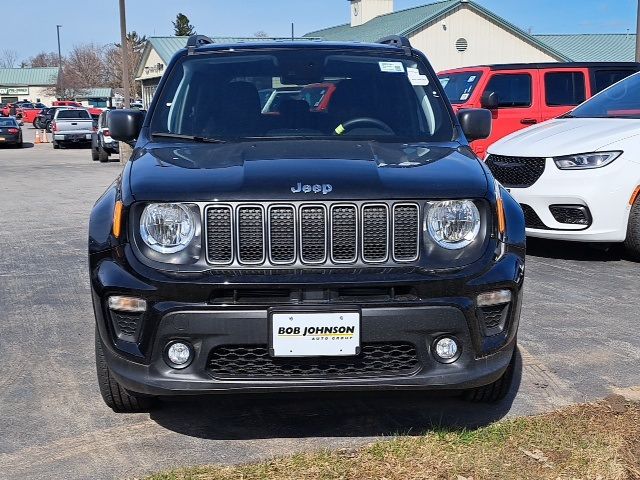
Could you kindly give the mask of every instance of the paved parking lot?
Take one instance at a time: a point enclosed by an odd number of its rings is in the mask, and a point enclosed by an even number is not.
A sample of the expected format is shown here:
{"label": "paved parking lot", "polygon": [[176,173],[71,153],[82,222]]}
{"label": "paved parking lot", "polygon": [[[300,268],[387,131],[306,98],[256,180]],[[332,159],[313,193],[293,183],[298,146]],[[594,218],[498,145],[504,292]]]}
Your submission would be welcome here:
{"label": "paved parking lot", "polygon": [[[408,394],[274,395],[267,397],[231,396],[171,402],[152,414],[116,415],[101,400],[94,375],[93,318],[89,292],[86,252],[87,220],[93,202],[122,169],[118,163],[92,163],[88,149],[53,150],[51,145],[29,145],[24,150],[0,149],[0,443],[0,478],[42,479],[53,478],[128,478],[171,467],[196,464],[248,462],[293,451],[358,445],[380,435],[419,434],[434,424],[474,426],[508,416],[530,414],[640,386],[640,311],[637,306],[640,287],[639,265],[625,260],[617,248],[606,252],[569,244],[550,242],[530,242],[524,305],[519,338],[521,347],[517,387],[505,402],[496,406],[469,405],[440,395]],[[25,139],[33,138],[33,130],[25,127]]]}

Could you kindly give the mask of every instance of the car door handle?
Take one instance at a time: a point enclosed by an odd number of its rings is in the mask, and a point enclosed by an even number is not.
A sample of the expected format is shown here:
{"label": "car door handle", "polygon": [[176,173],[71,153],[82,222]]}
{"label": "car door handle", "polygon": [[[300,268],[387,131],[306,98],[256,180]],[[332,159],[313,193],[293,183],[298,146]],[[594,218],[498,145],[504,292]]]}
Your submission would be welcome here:
{"label": "car door handle", "polygon": [[520,120],[520,123],[524,125],[532,125],[537,123],[537,120],[532,118],[525,118]]}

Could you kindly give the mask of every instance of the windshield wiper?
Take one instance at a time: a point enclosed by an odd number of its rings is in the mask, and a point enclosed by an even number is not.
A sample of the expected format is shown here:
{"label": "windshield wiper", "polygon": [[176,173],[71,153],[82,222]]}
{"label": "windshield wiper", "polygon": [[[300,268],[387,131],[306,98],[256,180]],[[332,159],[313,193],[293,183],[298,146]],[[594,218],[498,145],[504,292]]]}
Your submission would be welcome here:
{"label": "windshield wiper", "polygon": [[151,134],[152,137],[167,138],[192,141],[204,143],[226,143],[226,141],[221,139],[199,136],[172,133],[164,132],[157,132]]}

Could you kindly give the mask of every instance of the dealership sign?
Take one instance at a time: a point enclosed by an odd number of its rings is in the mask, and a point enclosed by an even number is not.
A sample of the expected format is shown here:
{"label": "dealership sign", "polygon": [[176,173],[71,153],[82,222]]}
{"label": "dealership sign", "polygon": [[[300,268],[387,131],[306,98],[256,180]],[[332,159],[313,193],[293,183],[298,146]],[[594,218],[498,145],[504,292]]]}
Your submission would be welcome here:
{"label": "dealership sign", "polygon": [[10,88],[0,87],[0,95],[28,95],[29,93],[29,87],[18,87]]}

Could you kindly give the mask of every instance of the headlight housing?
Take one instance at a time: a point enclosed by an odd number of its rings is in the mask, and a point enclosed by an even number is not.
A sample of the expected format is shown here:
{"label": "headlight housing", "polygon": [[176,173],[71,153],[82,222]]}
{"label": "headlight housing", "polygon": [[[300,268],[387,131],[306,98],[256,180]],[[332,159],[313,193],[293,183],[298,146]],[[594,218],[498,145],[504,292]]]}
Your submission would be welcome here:
{"label": "headlight housing", "polygon": [[471,244],[477,237],[481,227],[480,213],[474,202],[470,200],[446,200],[448,201],[435,202],[431,204],[427,216],[427,229],[432,239],[441,247],[450,250],[456,250],[461,249]]}
{"label": "headlight housing", "polygon": [[620,151],[613,151],[611,152],[598,152],[572,155],[559,157],[555,157],[554,161],[557,167],[562,170],[568,170],[591,169],[604,167],[612,162],[619,157],[623,153]]}
{"label": "headlight housing", "polygon": [[154,251],[163,254],[172,254],[183,251],[192,241],[196,233],[196,220],[193,212],[187,205],[176,203],[161,204],[155,203],[146,206],[140,218],[140,235],[144,243]]}

